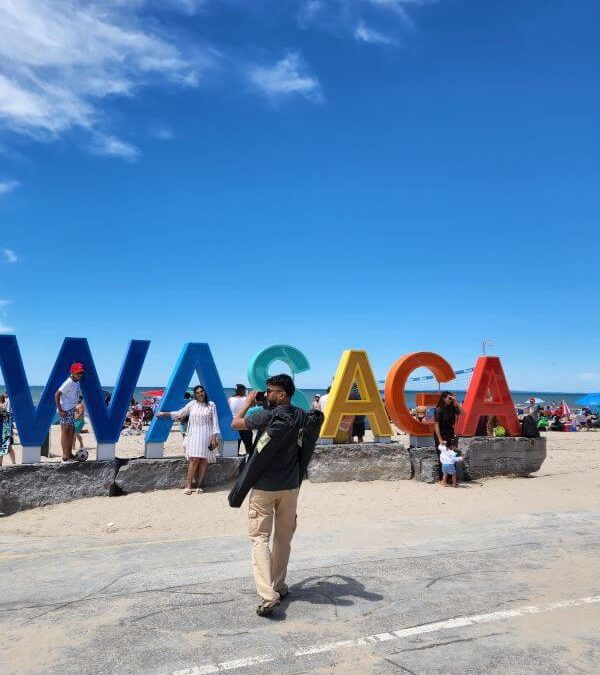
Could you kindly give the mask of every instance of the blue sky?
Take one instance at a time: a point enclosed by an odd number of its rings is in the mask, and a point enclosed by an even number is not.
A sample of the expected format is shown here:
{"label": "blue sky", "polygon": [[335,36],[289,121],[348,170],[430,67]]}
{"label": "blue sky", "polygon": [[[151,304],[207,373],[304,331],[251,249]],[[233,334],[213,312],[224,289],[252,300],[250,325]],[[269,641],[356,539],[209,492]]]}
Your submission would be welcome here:
{"label": "blue sky", "polygon": [[113,383],[129,338],[153,340],[140,383],[165,383],[184,341],[209,341],[225,385],[244,380],[248,361],[260,348],[282,342],[304,350],[313,368],[297,381],[307,387],[327,385],[344,348],[367,348],[378,379],[404,352],[437,350],[458,369],[473,364],[485,337],[493,340],[514,389],[600,391],[600,321],[596,310],[600,167],[599,4],[596,0],[203,0],[22,0],[0,6],[0,329],[17,334],[31,383],[44,383],[64,335],[89,337],[103,382]]}

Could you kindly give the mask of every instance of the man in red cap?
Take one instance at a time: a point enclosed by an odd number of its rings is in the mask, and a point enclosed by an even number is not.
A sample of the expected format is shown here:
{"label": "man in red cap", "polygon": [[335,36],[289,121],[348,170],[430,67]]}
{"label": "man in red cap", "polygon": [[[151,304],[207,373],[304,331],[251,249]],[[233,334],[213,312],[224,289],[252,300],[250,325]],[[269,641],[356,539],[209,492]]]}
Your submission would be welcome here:
{"label": "man in red cap", "polygon": [[80,381],[84,375],[84,367],[82,363],[74,363],[70,369],[70,375],[60,387],[55,394],[55,401],[60,419],[61,431],[62,461],[74,461],[74,457],[72,454],[75,427],[74,422],[75,408],[79,401],[81,393]]}

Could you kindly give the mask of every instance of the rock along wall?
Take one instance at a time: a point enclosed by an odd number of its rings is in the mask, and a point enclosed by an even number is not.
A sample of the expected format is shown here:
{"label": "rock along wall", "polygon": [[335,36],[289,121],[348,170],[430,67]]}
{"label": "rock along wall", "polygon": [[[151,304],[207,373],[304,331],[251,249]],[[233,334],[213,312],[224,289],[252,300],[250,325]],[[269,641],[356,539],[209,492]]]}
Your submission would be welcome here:
{"label": "rock along wall", "polygon": [[496,438],[492,437],[459,438],[458,449],[464,460],[464,467],[465,477],[472,479],[503,475],[526,476],[539,470],[546,457],[546,438],[541,437],[533,439],[517,437]]}
{"label": "rock along wall", "polygon": [[308,479],[312,482],[334,482],[388,480],[409,480],[412,476],[412,469],[410,456],[408,450],[402,445],[398,443],[381,444],[373,443],[363,443],[359,444],[317,445],[308,469]]}
{"label": "rock along wall", "polygon": [[[24,510],[88,497],[113,495],[115,485],[124,493],[183,487],[188,463],[184,458],[174,458],[155,460],[139,459],[77,463],[46,463],[11,466],[0,469],[0,513],[7,515]],[[229,482],[237,477],[241,458],[219,458],[217,463],[208,465],[203,485],[209,487]]]}
{"label": "rock along wall", "polygon": [[[132,459],[119,469],[114,482],[124,493],[141,492],[184,487],[188,462],[183,458],[149,459]],[[203,487],[210,487],[226,483],[236,478],[239,472],[241,458],[226,458],[218,457],[217,463],[208,465],[203,482]]]}
{"label": "rock along wall", "polygon": [[20,465],[5,467],[0,470],[0,511],[6,515],[19,511],[81,498],[106,495],[113,480],[114,471],[112,462],[61,463]]}

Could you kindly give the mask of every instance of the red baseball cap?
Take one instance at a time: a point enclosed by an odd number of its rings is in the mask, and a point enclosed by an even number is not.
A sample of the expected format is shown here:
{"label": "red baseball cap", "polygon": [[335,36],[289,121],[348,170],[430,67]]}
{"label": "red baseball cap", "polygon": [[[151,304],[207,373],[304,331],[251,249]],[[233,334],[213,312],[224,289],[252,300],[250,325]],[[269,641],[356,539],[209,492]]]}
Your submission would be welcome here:
{"label": "red baseball cap", "polygon": [[78,362],[73,364],[70,369],[70,373],[74,374],[77,373],[84,373],[85,371],[83,364]]}

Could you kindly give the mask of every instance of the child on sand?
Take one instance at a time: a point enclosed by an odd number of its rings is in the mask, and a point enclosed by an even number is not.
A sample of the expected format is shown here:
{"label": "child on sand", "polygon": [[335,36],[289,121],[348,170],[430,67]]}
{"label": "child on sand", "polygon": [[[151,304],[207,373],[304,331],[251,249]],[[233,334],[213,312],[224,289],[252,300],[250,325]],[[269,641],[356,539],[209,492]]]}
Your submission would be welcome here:
{"label": "child on sand", "polygon": [[140,411],[134,409],[131,414],[131,417],[129,429],[129,435],[141,435],[143,430],[142,423],[142,419]]}
{"label": "child on sand", "polygon": [[448,486],[448,476],[452,476],[452,483],[453,487],[458,487],[456,471],[456,462],[463,462],[463,458],[458,456],[455,450],[456,446],[456,441],[454,438],[446,441],[442,441],[438,447],[440,454],[440,460],[442,467],[442,478],[440,482],[442,486]]}

